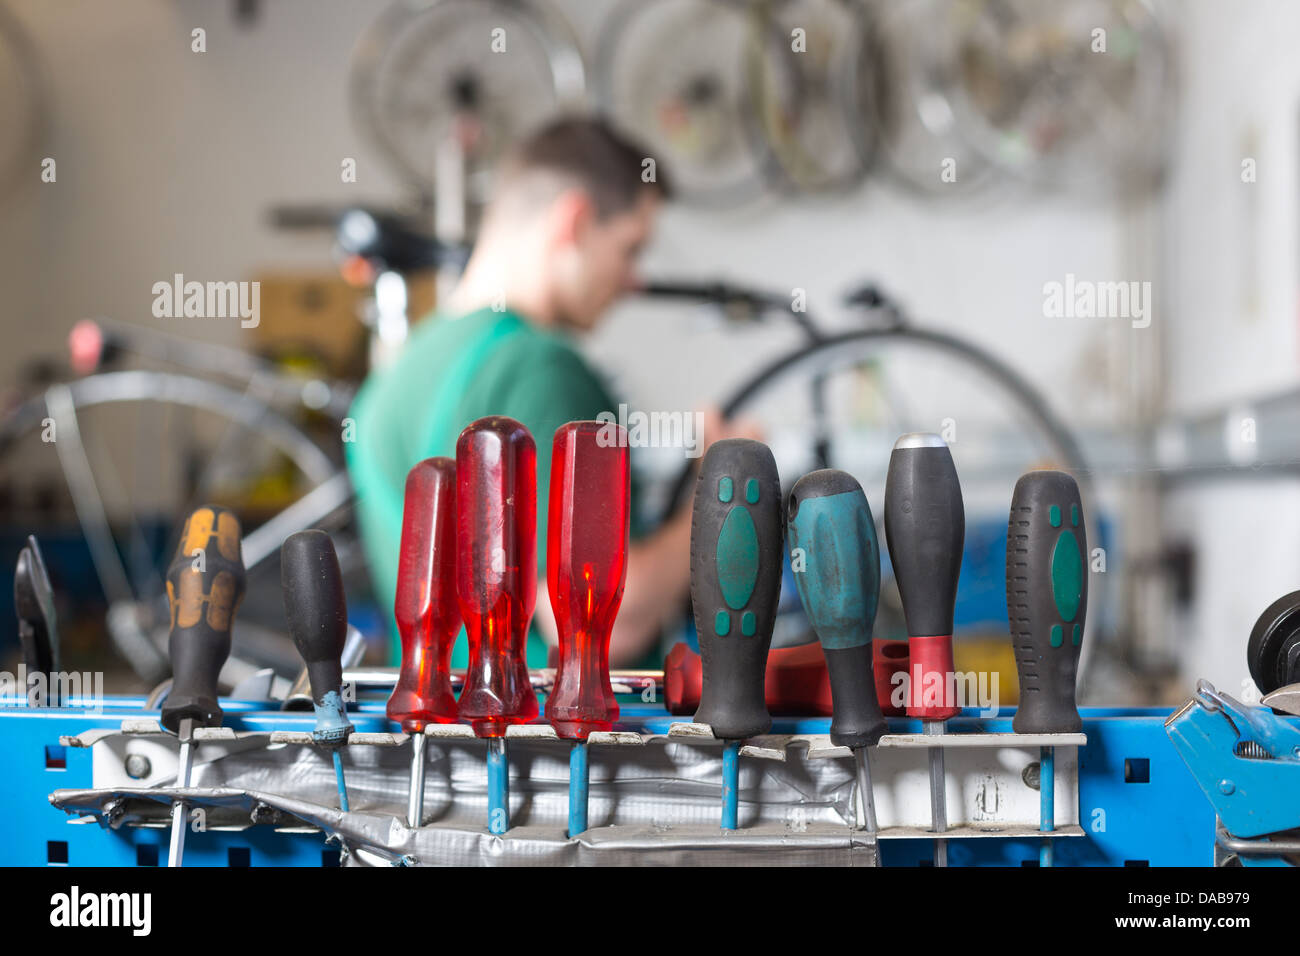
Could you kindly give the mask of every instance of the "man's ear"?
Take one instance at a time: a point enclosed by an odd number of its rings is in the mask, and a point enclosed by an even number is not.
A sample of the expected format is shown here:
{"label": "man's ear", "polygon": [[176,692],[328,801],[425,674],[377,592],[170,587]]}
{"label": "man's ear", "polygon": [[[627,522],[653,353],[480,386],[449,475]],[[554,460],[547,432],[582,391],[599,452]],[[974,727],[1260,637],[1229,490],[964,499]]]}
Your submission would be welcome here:
{"label": "man's ear", "polygon": [[595,209],[590,197],[585,191],[575,188],[564,191],[552,203],[550,215],[551,224],[550,233],[553,242],[557,245],[576,245],[595,219]]}

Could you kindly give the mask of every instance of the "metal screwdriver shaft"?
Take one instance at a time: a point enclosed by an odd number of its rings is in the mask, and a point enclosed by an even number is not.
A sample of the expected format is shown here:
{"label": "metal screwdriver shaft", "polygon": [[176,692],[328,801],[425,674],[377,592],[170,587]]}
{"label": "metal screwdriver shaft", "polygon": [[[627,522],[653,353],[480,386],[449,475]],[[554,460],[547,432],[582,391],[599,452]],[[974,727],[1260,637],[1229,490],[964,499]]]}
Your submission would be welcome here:
{"label": "metal screwdriver shaft", "polygon": [[[185,717],[178,726],[178,736],[180,743],[178,762],[178,772],[175,787],[186,790],[191,784],[193,720]],[[170,840],[169,845],[169,867],[178,867],[182,865],[186,830],[186,807],[184,801],[178,799],[173,802]]]}
{"label": "metal screwdriver shaft", "polygon": [[427,742],[421,731],[411,736],[412,756],[408,793],[407,822],[411,828],[418,828],[422,824],[425,784],[425,771]]}
{"label": "metal screwdriver shaft", "polygon": [[[197,508],[185,522],[176,552],[165,576],[170,612],[169,652],[173,671],[172,684],[161,710],[161,725],[178,735],[180,746],[176,786],[183,789],[191,786],[194,732],[197,728],[220,726],[223,715],[217,699],[217,681],[221,668],[229,654],[233,620],[245,590],[245,575],[241,552],[241,535],[239,522],[232,512],[212,505]],[[182,799],[173,802],[168,866],[182,866],[187,822],[187,807]]]}

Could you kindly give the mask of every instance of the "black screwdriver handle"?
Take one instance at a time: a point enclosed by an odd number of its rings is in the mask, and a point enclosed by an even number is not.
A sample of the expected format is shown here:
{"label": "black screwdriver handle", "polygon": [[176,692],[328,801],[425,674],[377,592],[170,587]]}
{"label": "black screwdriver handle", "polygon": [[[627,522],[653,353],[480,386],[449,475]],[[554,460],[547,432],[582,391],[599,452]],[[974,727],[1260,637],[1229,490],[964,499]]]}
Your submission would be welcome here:
{"label": "black screwdriver handle", "polygon": [[175,556],[167,571],[166,584],[170,610],[169,652],[173,673],[172,685],[160,714],[163,726],[176,733],[182,720],[191,719],[197,727],[220,726],[223,714],[217,699],[217,677],[230,652],[232,623],[245,590],[245,572],[241,551],[241,528],[234,513],[224,508],[208,505],[197,508],[185,522]]}
{"label": "black screwdriver handle", "polygon": [[781,583],[782,555],[781,501],[778,471],[771,450],[763,443],[747,439],[723,439],[710,446],[700,467],[693,507],[691,539],[691,593],[700,648],[702,672],[701,698],[694,720],[709,725],[718,739],[739,740],[767,732],[772,722],[765,703],[765,670]]}
{"label": "black screwdriver handle", "polygon": [[[961,710],[946,694],[952,667],[952,637],[955,601],[964,542],[964,508],[960,484],[950,451],[940,435],[916,432],[900,437],[892,450],[886,481],[884,522],[888,547],[907,625],[911,671],[921,675],[922,687],[910,687],[908,715],[929,720],[945,720]],[[926,703],[925,693],[930,681],[940,680],[945,690],[943,701]]]}
{"label": "black screwdriver handle", "polygon": [[313,736],[321,744],[341,744],[352,731],[342,696],[342,671],[341,658],[347,637],[347,609],[341,571],[332,539],[324,530],[306,530],[288,536],[281,546],[281,570],[282,592],[288,631],[307,668],[317,723]]}
{"label": "black screwdriver handle", "polygon": [[1007,604],[1011,637],[1019,676],[1020,704],[1012,722],[1016,733],[1071,733],[1083,730],[1077,707],[1075,686],[1087,606],[1087,543],[1083,510],[1077,483],[1070,475],[1057,471],[1037,471],[1024,474],[1015,485],[1009,517],[1006,569]]}
{"label": "black screwdriver handle", "polygon": [[833,708],[830,737],[837,745],[855,748],[875,745],[887,729],[877,697],[872,660],[872,631],[877,610],[880,582],[880,562],[877,536],[868,501],[859,483],[848,473],[830,469],[815,471],[800,478],[790,493],[786,514],[787,539],[794,576],[805,612],[821,643],[828,668]]}
{"label": "black screwdriver handle", "polygon": [[19,636],[24,658],[29,674],[40,673],[50,677],[60,670],[58,633],[52,588],[40,548],[35,536],[29,536],[25,547],[20,551],[14,574],[14,596]]}

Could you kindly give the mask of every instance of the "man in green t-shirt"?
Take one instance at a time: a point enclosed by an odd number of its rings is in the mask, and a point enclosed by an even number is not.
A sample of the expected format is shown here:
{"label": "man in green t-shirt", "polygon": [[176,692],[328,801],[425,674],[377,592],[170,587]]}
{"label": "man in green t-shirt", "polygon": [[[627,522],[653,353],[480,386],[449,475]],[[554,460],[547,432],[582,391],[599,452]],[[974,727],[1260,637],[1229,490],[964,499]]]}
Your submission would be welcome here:
{"label": "man in green t-shirt", "polygon": [[[596,419],[601,412],[617,414],[618,403],[574,347],[571,337],[593,328],[614,301],[635,284],[635,265],[667,190],[662,174],[647,176],[649,154],[596,120],[566,119],[551,124],[518,146],[502,165],[467,269],[450,299],[437,314],[416,326],[397,361],[368,378],[351,411],[356,433],[346,448],[365,548],[378,601],[390,615],[395,593],[405,477],[412,464],[434,455],[454,457],[456,439],[466,424],[485,415],[504,415],[521,421],[533,434],[537,450],[539,584],[536,616],[528,647],[529,666],[543,667],[555,632],[545,581],[545,536],[553,434],[566,421]],[[626,664],[654,656],[653,640],[665,617],[680,607],[688,590],[690,513],[685,507],[649,534],[634,521],[625,592],[611,644],[611,662]],[[463,638],[458,640],[452,666],[464,666],[467,653]],[[726,437],[715,424],[708,438]]]}

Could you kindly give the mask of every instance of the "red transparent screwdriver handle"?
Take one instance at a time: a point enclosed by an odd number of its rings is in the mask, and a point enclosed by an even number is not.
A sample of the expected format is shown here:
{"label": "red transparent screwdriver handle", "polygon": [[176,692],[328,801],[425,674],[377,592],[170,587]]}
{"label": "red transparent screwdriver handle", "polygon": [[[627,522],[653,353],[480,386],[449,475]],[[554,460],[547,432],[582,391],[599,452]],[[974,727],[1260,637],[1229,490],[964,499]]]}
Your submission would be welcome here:
{"label": "red transparent screwdriver handle", "polygon": [[619,708],[610,684],[608,656],[611,632],[623,594],[626,571],[629,525],[629,466],[626,436],[621,426],[593,421],[570,422],[557,430],[554,438],[547,533],[547,581],[559,637],[559,660],[554,686],[547,699],[545,714],[561,738],[585,740],[592,731],[608,731],[618,718]]}
{"label": "red transparent screwdriver handle", "polygon": [[536,597],[536,451],[532,436],[522,424],[508,417],[496,416],[476,420],[461,433],[457,443],[457,594],[469,644],[467,679],[459,701],[460,717],[469,720],[478,737],[502,737],[509,724],[526,723],[538,716],[538,701],[530,682],[526,659],[526,639]]}
{"label": "red transparent screwdriver handle", "polygon": [[442,456],[418,462],[407,475],[394,613],[402,644],[402,664],[398,680],[387,706],[388,718],[400,723],[406,733],[420,733],[428,723],[455,723],[458,715],[450,678],[450,654],[461,625],[455,578],[456,538],[456,462]]}

